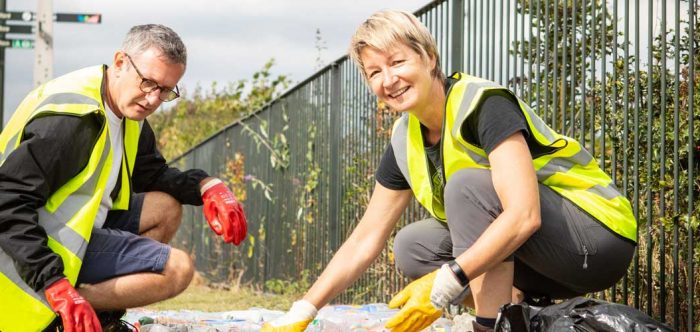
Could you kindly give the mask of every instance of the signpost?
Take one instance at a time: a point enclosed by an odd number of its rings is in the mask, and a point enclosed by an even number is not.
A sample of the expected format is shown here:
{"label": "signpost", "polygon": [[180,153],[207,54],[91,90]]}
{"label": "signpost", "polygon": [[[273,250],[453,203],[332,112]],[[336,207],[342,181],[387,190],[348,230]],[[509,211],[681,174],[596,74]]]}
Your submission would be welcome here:
{"label": "signpost", "polygon": [[[53,22],[68,23],[101,24],[102,20],[102,15],[98,13],[52,13],[52,0],[38,0],[37,12],[27,11],[6,11],[6,0],[0,0],[0,130],[2,130],[4,122],[4,84],[5,62],[5,50],[9,48],[16,49],[35,49],[34,85],[39,85],[51,78],[53,73],[52,53],[53,47]],[[22,38],[6,38],[5,34],[35,34],[34,39]],[[20,24],[7,24],[6,21],[15,21]]]}

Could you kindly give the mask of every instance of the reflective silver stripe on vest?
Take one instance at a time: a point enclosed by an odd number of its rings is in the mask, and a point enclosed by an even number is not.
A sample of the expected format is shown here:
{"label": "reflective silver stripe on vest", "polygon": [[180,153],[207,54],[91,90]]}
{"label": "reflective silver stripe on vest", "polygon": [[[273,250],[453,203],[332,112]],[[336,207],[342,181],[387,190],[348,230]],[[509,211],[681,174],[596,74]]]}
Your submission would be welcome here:
{"label": "reflective silver stripe on vest", "polygon": [[0,165],[4,164],[5,161],[8,156],[15,150],[17,142],[19,135],[19,133],[17,133],[9,140],[6,147],[5,146],[5,151],[4,153],[0,152]]}
{"label": "reflective silver stripe on vest", "polygon": [[[456,119],[457,121],[461,121],[466,120],[467,112],[471,111],[469,108],[473,100],[480,89],[489,87],[494,88],[500,88],[500,86],[493,82],[489,81],[484,81],[482,82],[468,83],[460,104]],[[459,133],[459,126],[453,126],[453,137],[458,137]]]}
{"label": "reflective silver stripe on vest", "polygon": [[76,256],[82,259],[86,251],[88,242],[79,234],[65,225],[77,212],[87,204],[96,190],[97,183],[111,148],[109,138],[106,138],[106,142],[96,169],[92,176],[79,188],[74,193],[67,197],[63,203],[59,206],[55,212],[50,213],[43,207],[38,210],[39,218],[39,224],[45,229],[47,234],[53,238]]}
{"label": "reflective silver stripe on vest", "polygon": [[98,101],[94,99],[84,95],[76,93],[58,93],[50,96],[43,100],[35,109],[36,110],[48,104],[84,104],[93,105],[98,107],[100,106]]}
{"label": "reflective silver stripe on vest", "polygon": [[[99,108],[99,102],[92,98],[76,93],[59,93],[50,96],[41,102],[34,110],[35,111],[48,104],[84,104],[93,105]],[[11,138],[5,148],[4,153],[0,153],[0,165],[2,165],[10,153],[14,151],[17,140],[21,132],[18,132],[15,136]]]}
{"label": "reflective silver stripe on vest", "polygon": [[544,165],[541,169],[537,171],[537,176],[539,181],[542,182],[549,178],[551,176],[558,172],[561,173],[566,173],[577,164],[584,165],[588,165],[592,160],[593,158],[586,150],[582,149],[575,155],[570,157],[559,157],[553,158]]}
{"label": "reflective silver stripe on vest", "polygon": [[550,143],[554,142],[556,139],[547,125],[533,112],[531,108],[527,106],[525,107],[520,106],[520,108],[527,112],[529,117],[531,120],[532,124],[538,132],[546,137]]}
{"label": "reflective silver stripe on vest", "polygon": [[410,186],[412,187],[408,170],[407,147],[407,135],[409,119],[407,113],[404,113],[398,121],[400,121],[395,127],[391,139],[392,147],[397,164],[401,172]]}
{"label": "reflective silver stripe on vest", "polygon": [[490,166],[490,162],[489,162],[488,158],[483,157],[475,152],[465,147],[461,144],[455,144],[455,146],[458,146],[463,152],[467,153],[472,160],[476,163],[483,166]]}
{"label": "reflective silver stripe on vest", "polygon": [[615,186],[611,183],[604,187],[600,185],[596,185],[586,190],[587,191],[602,197],[609,200],[618,197],[622,196],[621,194]]}
{"label": "reflective silver stripe on vest", "polygon": [[40,301],[46,306],[49,306],[44,297],[36,292],[30,287],[24,281],[18,273],[15,268],[14,261],[11,257],[0,248],[0,272],[21,289],[22,291]]}

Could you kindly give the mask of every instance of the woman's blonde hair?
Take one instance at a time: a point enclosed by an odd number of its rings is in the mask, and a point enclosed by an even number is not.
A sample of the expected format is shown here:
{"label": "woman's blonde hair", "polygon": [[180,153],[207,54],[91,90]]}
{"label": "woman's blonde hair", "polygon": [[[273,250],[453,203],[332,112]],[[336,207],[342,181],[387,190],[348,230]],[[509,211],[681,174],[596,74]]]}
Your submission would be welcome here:
{"label": "woman's blonde hair", "polygon": [[425,26],[413,15],[404,11],[390,10],[383,10],[373,14],[363,23],[360,26],[352,37],[349,52],[352,59],[360,69],[363,75],[366,75],[364,66],[360,56],[362,49],[368,46],[384,51],[391,49],[401,43],[407,46],[417,53],[424,59],[430,59],[430,57],[434,57],[436,61],[436,65],[431,74],[444,83],[445,77],[440,68],[440,59],[438,54],[435,40]]}

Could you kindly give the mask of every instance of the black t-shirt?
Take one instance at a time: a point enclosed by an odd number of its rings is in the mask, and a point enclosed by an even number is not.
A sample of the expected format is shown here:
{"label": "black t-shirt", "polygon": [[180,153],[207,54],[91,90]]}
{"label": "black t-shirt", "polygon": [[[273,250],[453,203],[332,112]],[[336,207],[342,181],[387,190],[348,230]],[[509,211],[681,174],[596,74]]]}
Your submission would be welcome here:
{"label": "black t-shirt", "polygon": [[[463,138],[468,142],[483,149],[489,155],[494,148],[515,132],[521,131],[525,137],[531,151],[540,148],[529,133],[526,121],[518,107],[517,102],[513,96],[505,92],[497,92],[487,95],[478,109],[467,118],[461,131]],[[376,180],[388,189],[399,190],[411,189],[408,182],[401,172],[396,162],[392,146],[388,143],[375,175]],[[436,178],[432,172],[442,168],[442,159],[440,145],[439,143],[431,147],[426,144],[426,153],[430,162],[431,180]],[[444,181],[440,173],[439,178]],[[437,158],[434,157],[437,151]],[[435,167],[436,163],[440,166]]]}

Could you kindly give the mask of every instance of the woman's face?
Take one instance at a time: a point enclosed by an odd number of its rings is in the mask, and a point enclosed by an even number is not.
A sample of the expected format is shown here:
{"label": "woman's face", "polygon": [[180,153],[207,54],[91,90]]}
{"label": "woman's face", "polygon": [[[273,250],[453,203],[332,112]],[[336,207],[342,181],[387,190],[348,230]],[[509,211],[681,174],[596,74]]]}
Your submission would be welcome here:
{"label": "woman's face", "polygon": [[365,47],[360,53],[361,60],[364,65],[366,77],[371,88],[375,95],[393,110],[402,112],[420,109],[428,104],[430,100],[430,95],[433,79],[431,72],[435,66],[435,57],[428,59],[423,58],[409,47],[399,42],[398,45],[387,51],[382,51],[372,47]]}

